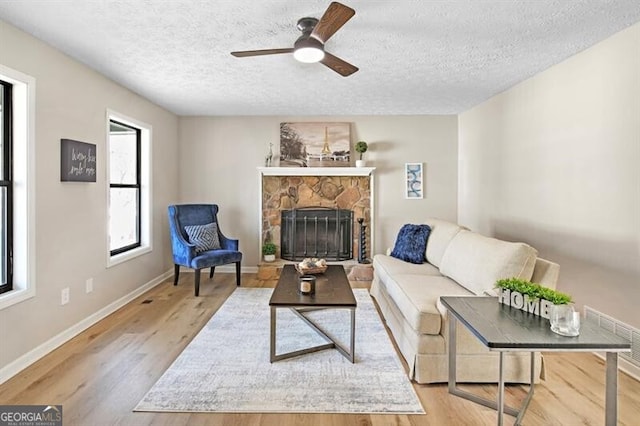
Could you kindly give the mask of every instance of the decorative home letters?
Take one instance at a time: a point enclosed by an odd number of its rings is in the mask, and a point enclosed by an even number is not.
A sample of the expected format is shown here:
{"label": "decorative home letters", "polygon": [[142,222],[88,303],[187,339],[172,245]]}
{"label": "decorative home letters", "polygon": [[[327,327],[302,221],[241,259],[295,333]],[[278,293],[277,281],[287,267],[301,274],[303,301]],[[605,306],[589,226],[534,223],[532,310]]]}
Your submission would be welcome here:
{"label": "decorative home letters", "polygon": [[504,304],[542,317],[548,319],[550,318],[550,308],[553,304],[547,300],[531,298],[527,295],[507,289],[500,289],[499,297],[499,302]]}

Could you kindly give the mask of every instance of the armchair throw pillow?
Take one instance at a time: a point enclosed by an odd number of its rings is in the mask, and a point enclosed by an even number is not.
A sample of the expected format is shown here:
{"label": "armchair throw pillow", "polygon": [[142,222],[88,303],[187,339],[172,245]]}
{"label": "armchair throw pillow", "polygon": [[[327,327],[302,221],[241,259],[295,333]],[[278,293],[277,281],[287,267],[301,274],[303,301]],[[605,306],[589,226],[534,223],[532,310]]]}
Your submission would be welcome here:
{"label": "armchair throw pillow", "polygon": [[404,224],[398,233],[394,248],[390,255],[401,260],[416,264],[424,263],[427,241],[431,228],[427,225]]}
{"label": "armchair throw pillow", "polygon": [[196,253],[200,253],[205,251],[217,249],[221,248],[218,232],[218,228],[216,223],[208,223],[210,224],[201,225],[185,226],[185,230],[191,243],[196,245]]}

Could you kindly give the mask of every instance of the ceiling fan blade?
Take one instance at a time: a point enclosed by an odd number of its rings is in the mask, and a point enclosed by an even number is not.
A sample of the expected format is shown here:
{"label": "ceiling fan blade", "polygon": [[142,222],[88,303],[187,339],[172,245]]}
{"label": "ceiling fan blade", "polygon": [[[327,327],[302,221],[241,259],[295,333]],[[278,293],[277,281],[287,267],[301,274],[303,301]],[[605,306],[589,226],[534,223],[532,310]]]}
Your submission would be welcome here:
{"label": "ceiling fan blade", "polygon": [[332,2],[329,6],[320,20],[313,29],[312,34],[310,35],[324,43],[339,29],[350,19],[355,15],[355,10],[338,2]]}
{"label": "ceiling fan blade", "polygon": [[329,68],[345,77],[349,76],[359,70],[357,67],[329,53],[325,51],[325,56],[320,62]]}
{"label": "ceiling fan blade", "polygon": [[267,49],[261,50],[243,51],[231,52],[231,55],[238,57],[246,57],[277,54],[289,53],[293,52],[293,48],[283,48],[281,49]]}

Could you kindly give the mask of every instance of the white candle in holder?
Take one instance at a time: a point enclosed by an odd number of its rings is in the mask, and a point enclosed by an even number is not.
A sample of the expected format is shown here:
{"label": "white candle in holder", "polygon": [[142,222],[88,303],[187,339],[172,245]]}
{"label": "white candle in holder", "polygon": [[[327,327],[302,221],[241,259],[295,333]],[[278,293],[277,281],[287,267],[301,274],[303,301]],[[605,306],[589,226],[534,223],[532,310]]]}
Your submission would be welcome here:
{"label": "white candle in holder", "polygon": [[316,279],[315,276],[311,275],[304,275],[300,277],[299,288],[300,293],[305,294],[313,294],[315,291],[315,283]]}

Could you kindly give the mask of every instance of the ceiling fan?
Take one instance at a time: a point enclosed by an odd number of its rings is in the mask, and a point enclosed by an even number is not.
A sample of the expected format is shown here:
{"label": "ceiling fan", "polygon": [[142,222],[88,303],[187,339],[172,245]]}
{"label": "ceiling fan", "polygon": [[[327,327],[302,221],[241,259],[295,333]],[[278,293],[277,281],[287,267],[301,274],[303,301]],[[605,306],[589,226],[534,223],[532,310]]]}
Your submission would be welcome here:
{"label": "ceiling fan", "polygon": [[289,53],[293,53],[295,59],[301,62],[311,63],[319,62],[341,75],[346,77],[358,71],[357,67],[325,51],[324,46],[328,39],[350,19],[355,15],[355,10],[338,2],[332,2],[323,15],[320,20],[310,17],[305,17],[298,20],[297,27],[303,34],[295,42],[293,48],[285,48],[230,52],[234,57],[245,57]]}

